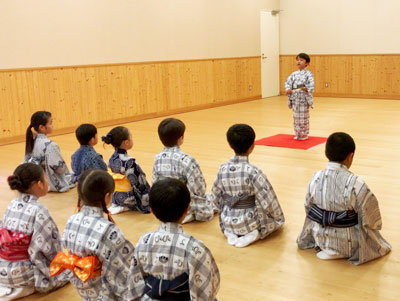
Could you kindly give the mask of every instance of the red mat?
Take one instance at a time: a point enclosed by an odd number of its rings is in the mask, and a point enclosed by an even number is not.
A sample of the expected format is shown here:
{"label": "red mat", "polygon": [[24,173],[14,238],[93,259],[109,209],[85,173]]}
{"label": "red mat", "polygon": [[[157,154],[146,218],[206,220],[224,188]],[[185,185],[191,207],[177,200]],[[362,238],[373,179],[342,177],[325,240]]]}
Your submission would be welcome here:
{"label": "red mat", "polygon": [[321,137],[315,137],[311,136],[306,140],[294,140],[294,135],[280,134],[260,139],[255,141],[255,145],[261,145],[279,147],[302,149],[306,150],[310,148],[323,143],[327,141],[327,138]]}

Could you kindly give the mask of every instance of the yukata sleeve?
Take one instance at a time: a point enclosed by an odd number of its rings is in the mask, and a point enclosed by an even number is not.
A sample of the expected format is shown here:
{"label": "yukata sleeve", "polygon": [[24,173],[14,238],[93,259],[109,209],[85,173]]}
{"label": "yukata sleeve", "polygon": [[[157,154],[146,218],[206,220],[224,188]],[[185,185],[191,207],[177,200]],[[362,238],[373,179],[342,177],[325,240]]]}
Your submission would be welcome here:
{"label": "yukata sleeve", "polygon": [[191,194],[204,198],[205,197],[206,189],[206,183],[199,165],[196,159],[193,158],[188,156],[187,158],[189,159],[189,164],[185,165],[184,170],[188,188]]}
{"label": "yukata sleeve", "polygon": [[145,174],[141,168],[133,158],[130,158],[126,163],[126,169],[125,173],[132,187],[137,194],[142,198],[143,196],[148,194],[150,190],[150,186],[147,181],[146,179],[146,175]]}
{"label": "yukata sleeve", "polygon": [[107,166],[103,159],[102,155],[101,155],[97,153],[93,153],[93,158],[92,156],[91,164],[90,168],[92,169],[96,169],[103,170],[107,171]]}
{"label": "yukata sleeve", "polygon": [[111,225],[107,230],[99,247],[99,251],[97,255],[102,263],[102,275],[104,275],[104,283],[108,290],[108,295],[115,295],[121,298],[125,298],[127,291],[127,286],[129,267],[134,250],[133,245],[127,240],[123,234],[115,225]]}
{"label": "yukata sleeve", "polygon": [[127,285],[128,291],[125,300],[140,300],[141,296],[144,294],[145,284],[144,276],[145,274],[142,268],[138,259],[139,254],[138,252],[140,240],[134,251],[130,265],[129,269],[128,278],[129,280]]}
{"label": "yukata sleeve", "polygon": [[196,301],[211,300],[215,300],[220,286],[220,274],[216,263],[209,249],[203,245],[200,241],[195,240],[192,238],[193,242],[189,244],[187,250],[188,254],[189,276],[189,287],[191,300]]}
{"label": "yukata sleeve", "polygon": [[[293,82],[294,80],[293,73],[286,79],[285,84],[285,91],[289,91],[287,90],[292,89]],[[288,95],[288,104],[289,108],[292,108],[293,103],[292,99],[292,95]]]}
{"label": "yukata sleeve", "polygon": [[283,226],[285,220],[284,215],[279,202],[273,188],[265,175],[261,170],[257,170],[255,176],[254,174],[253,182],[255,197],[256,206],[257,210],[260,220],[266,221],[265,229],[261,229],[266,232],[261,234],[262,238]]}
{"label": "yukata sleeve", "polygon": [[220,186],[220,178],[219,173],[218,173],[214,181],[210,194],[207,195],[207,200],[214,204],[215,207],[219,209],[219,211],[222,211],[223,203],[222,190]]}
{"label": "yukata sleeve", "polygon": [[313,204],[314,200],[316,183],[318,182],[322,172],[318,172],[314,174],[312,179],[309,183],[304,203],[305,209],[306,216],[307,215]]}
{"label": "yukata sleeve", "polygon": [[357,204],[357,211],[359,218],[362,222],[362,226],[374,230],[381,230],[382,226],[382,221],[379,207],[377,198],[371,191],[367,185],[359,178],[355,183],[354,192],[356,194]]}
{"label": "yukata sleeve", "polygon": [[151,183],[153,184],[158,180],[157,173],[157,163],[158,165],[157,155],[154,160],[154,163],[152,171],[152,176]]}
{"label": "yukata sleeve", "polygon": [[62,250],[61,239],[57,226],[46,208],[39,208],[35,220],[33,227],[34,228],[30,245],[28,250],[32,264],[33,264],[34,268],[35,288],[40,292],[47,292],[63,285],[67,283],[71,274],[70,272],[65,272],[55,277],[50,277],[49,267],[51,262],[57,253]]}
{"label": "yukata sleeve", "polygon": [[69,172],[68,168],[64,160],[61,155],[60,149],[56,143],[53,142],[48,145],[48,148],[46,154],[46,163],[53,172],[59,174],[59,175],[63,175]]}
{"label": "yukata sleeve", "polygon": [[312,72],[308,71],[307,79],[305,83],[305,85],[309,93],[312,94],[314,90],[315,86],[314,78]]}

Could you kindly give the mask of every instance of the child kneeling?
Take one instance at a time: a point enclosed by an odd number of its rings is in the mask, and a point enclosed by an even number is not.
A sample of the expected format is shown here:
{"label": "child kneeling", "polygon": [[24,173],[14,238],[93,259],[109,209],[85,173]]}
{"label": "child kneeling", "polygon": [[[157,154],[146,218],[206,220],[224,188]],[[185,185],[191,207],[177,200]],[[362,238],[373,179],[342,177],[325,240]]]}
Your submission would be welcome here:
{"label": "child kneeling", "polygon": [[142,300],[214,300],[218,291],[220,280],[219,271],[215,261],[209,249],[200,241],[191,236],[184,233],[181,223],[188,211],[190,200],[190,194],[185,184],[179,180],[167,178],[154,183],[150,191],[150,205],[152,213],[162,222],[158,231],[145,234],[140,239],[135,249],[128,278],[128,300],[135,300],[143,296]]}
{"label": "child kneeling", "polygon": [[315,173],[309,185],[305,203],[306,219],[302,230],[297,240],[298,247],[302,249],[315,248],[320,259],[327,259],[348,258],[352,264],[358,265],[385,255],[390,251],[391,245],[378,233],[382,226],[382,222],[377,199],[362,179],[349,171],[355,151],[355,143],[351,136],[342,132],[337,132],[329,136],[326,145],[325,155],[330,160],[325,169]]}

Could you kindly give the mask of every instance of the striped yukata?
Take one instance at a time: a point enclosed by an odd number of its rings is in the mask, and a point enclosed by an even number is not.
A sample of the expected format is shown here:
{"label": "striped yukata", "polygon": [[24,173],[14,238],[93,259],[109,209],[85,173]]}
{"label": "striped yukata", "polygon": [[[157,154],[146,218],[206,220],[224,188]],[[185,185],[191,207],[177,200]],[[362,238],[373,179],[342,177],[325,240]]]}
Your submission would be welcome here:
{"label": "striped yukata", "polygon": [[114,191],[112,198],[112,203],[118,206],[122,206],[127,207],[131,210],[136,210],[142,213],[150,213],[149,200],[149,196],[150,186],[147,181],[145,174],[135,159],[129,156],[126,150],[122,149],[116,149],[114,153],[109,160],[109,166],[113,173],[125,174],[131,185],[132,190],[128,192],[124,192]]}
{"label": "striped yukata", "polygon": [[63,236],[63,243],[66,249],[71,253],[81,257],[91,256],[92,255],[97,256],[102,264],[102,269],[101,276],[90,279],[85,283],[74,275],[70,280],[84,301],[109,300],[123,300],[127,290],[126,284],[129,267],[132,258],[134,247],[124,236],[117,226],[103,217],[103,212],[101,208],[89,206],[83,206],[78,213],[70,217],[65,228]]}
{"label": "striped yukata", "polygon": [[[161,223],[158,231],[148,233],[142,236],[136,246],[130,269],[128,280],[128,285],[129,291],[126,300],[158,300],[152,298],[150,292],[144,293],[149,286],[149,278],[153,281],[155,277],[160,280],[160,290],[171,285],[169,282],[175,282],[186,273],[188,282],[189,296],[183,300],[215,300],[220,284],[220,277],[218,268],[214,259],[209,249],[200,241],[191,236],[184,233],[181,225],[176,223]],[[173,298],[173,300],[181,300],[177,298]],[[182,280],[182,285],[186,285]]]}
{"label": "striped yukata", "polygon": [[[309,70],[304,69],[293,72],[286,80],[285,85],[285,89],[287,92],[290,88],[293,92],[292,94],[288,95],[288,104],[289,108],[293,109],[294,131],[297,137],[304,137],[308,136],[309,132],[309,106],[313,107],[313,99],[312,94],[314,90],[314,79],[313,75]],[[306,87],[309,92],[305,92],[300,89],[302,87]]]}
{"label": "striped yukata", "polygon": [[[257,229],[261,239],[283,226],[285,219],[277,197],[272,187],[264,173],[257,167],[249,163],[247,156],[233,156],[228,162],[221,165],[213,185],[209,198],[220,210],[219,221],[222,232],[242,236],[247,234]],[[254,199],[252,206],[244,206],[248,208],[242,208],[230,205],[235,198],[244,200],[245,199],[249,200]]]}
{"label": "striped yukata", "polygon": [[67,166],[64,160],[61,155],[60,149],[57,144],[53,141],[47,138],[45,134],[38,133],[35,138],[34,146],[31,154],[27,154],[25,157],[25,162],[34,163],[43,166],[48,181],[49,191],[64,192],[74,187],[74,185],[72,182],[72,175],[69,171]]}
{"label": "striped yukata", "polygon": [[7,287],[33,287],[40,292],[47,292],[64,285],[68,282],[71,273],[65,272],[55,277],[50,278],[49,266],[52,260],[58,252],[62,250],[61,243],[61,238],[56,224],[45,206],[37,202],[38,198],[33,195],[20,193],[17,198],[12,201],[4,214],[3,227],[10,231],[23,233],[32,237],[28,248],[29,260],[13,261],[7,261],[0,257],[0,286]]}
{"label": "striped yukata", "polygon": [[297,243],[300,249],[315,248],[320,249],[347,259],[353,264],[358,265],[385,255],[390,251],[391,247],[389,243],[382,237],[379,231],[382,227],[382,222],[378,202],[375,196],[361,178],[355,175],[348,170],[346,166],[335,162],[329,162],[324,170],[315,173],[309,185],[305,201],[305,208],[307,215],[314,204],[323,210],[338,212],[342,212],[347,211],[351,213],[353,209],[358,217],[358,221],[357,225],[343,228],[333,227],[326,225],[325,226],[306,217],[303,228],[297,239]]}
{"label": "striped yukata", "polygon": [[191,200],[187,216],[193,216],[194,220],[203,221],[208,221],[212,219],[214,215],[214,211],[211,202],[208,201],[206,197],[206,183],[199,165],[197,161],[192,157],[182,152],[179,146],[175,146],[173,147],[165,147],[163,151],[156,155],[152,175],[152,182],[153,184],[159,180],[165,178],[172,178],[180,180],[186,184],[191,196]]}

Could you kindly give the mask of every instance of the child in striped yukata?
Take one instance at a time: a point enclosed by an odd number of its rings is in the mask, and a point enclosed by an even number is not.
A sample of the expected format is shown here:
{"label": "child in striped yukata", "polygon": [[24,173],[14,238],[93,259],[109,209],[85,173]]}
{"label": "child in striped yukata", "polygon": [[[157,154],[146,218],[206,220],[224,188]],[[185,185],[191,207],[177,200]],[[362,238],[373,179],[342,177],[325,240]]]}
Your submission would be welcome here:
{"label": "child in striped yukata", "polygon": [[158,153],[155,157],[152,175],[152,185],[159,180],[167,177],[182,180],[187,186],[191,195],[191,201],[188,213],[183,222],[184,223],[195,220],[200,221],[208,221],[212,219],[214,215],[214,209],[211,203],[206,199],[206,183],[198,163],[193,157],[183,152],[180,148],[184,139],[185,125],[182,121],[174,118],[167,118],[160,123],[158,129],[158,133],[161,141],[165,147],[162,152]]}
{"label": "child in striped yukata", "polygon": [[[52,123],[53,119],[50,112],[44,111],[38,111],[33,114],[31,118],[31,122],[27,129],[26,134],[25,162],[34,163],[40,165],[44,168],[48,182],[49,191],[65,192],[74,187],[72,180],[72,175],[69,171],[65,162],[61,155],[60,149],[54,141],[48,139],[46,135],[51,134],[53,130],[53,125]],[[34,137],[32,131],[33,127],[36,136]]]}
{"label": "child in striped yukata", "polygon": [[[125,237],[108,214],[107,205],[111,200],[115,185],[112,177],[105,170],[91,170],[84,171],[78,183],[78,191],[79,197],[78,204],[79,212],[69,218],[63,234],[63,243],[69,254],[61,252],[55,257],[50,267],[51,275],[57,275],[65,269],[72,269],[74,274],[70,280],[84,301],[109,300],[123,300],[127,292],[126,281],[134,247]],[[108,220],[103,217],[104,213],[108,215]]]}
{"label": "child in striped yukata", "polygon": [[227,135],[227,139],[231,148],[234,150],[235,154],[228,162],[221,165],[213,185],[209,198],[220,210],[219,219],[221,230],[226,237],[229,244],[238,247],[244,247],[260,239],[262,239],[283,226],[285,219],[276,195],[270,183],[264,173],[257,167],[249,163],[248,157],[252,152],[254,148],[255,134],[254,130],[248,125],[244,124],[235,124],[229,128]]}
{"label": "child in striped yukata", "polygon": [[97,128],[91,124],[82,124],[75,131],[77,139],[81,145],[79,149],[72,155],[71,160],[71,166],[74,173],[73,178],[72,177],[74,183],[78,181],[80,176],[85,170],[92,169],[99,169],[107,171],[107,166],[103,159],[102,155],[99,154],[95,151],[93,146],[97,144],[98,140]]}
{"label": "child in striped yukata", "polygon": [[48,191],[48,183],[43,169],[38,165],[30,163],[24,163],[16,168],[13,174],[8,177],[8,183],[11,189],[19,192],[18,196],[10,203],[4,215],[3,224],[0,230],[0,300],[14,300],[32,294],[36,291],[41,292],[48,292],[64,285],[69,281],[70,273],[64,273],[54,278],[50,278],[49,266],[51,261],[61,249],[61,238],[57,226],[46,207],[38,202],[39,198],[46,195]]}
{"label": "child in striped yukata", "polygon": [[[109,160],[109,165],[110,171],[117,185],[112,198],[112,205],[109,209],[111,214],[116,214],[130,210],[136,210],[142,213],[149,213],[150,211],[148,203],[148,195],[150,188],[145,174],[135,159],[126,154],[128,150],[132,149],[133,145],[132,136],[129,130],[125,127],[120,126],[112,129],[107,135],[102,137],[102,140],[107,144],[111,144],[116,150]],[[128,188],[119,185],[121,176],[127,183]]]}
{"label": "child in striped yukata", "polygon": [[318,258],[325,259],[347,258],[353,264],[358,265],[385,255],[391,250],[391,246],[381,235],[379,231],[383,226],[377,199],[362,179],[348,170],[352,164],[355,150],[355,143],[351,136],[342,132],[337,132],[329,136],[326,145],[325,154],[329,161],[325,169],[315,173],[309,185],[305,201],[306,217],[303,228],[297,239],[298,248],[302,249],[315,248]]}
{"label": "child in striped yukata", "polygon": [[312,94],[314,90],[314,78],[312,73],[306,69],[310,62],[310,58],[306,53],[301,53],[296,56],[296,63],[299,69],[299,70],[292,73],[286,80],[285,85],[285,89],[288,96],[288,105],[290,109],[293,109],[294,129],[295,135],[294,140],[304,140],[308,139],[309,129],[309,107],[313,108],[313,99]]}
{"label": "child in striped yukata", "polygon": [[215,300],[219,288],[220,278],[218,267],[209,249],[199,240],[183,232],[182,222],[189,208],[190,201],[190,194],[185,184],[177,179],[167,178],[155,182],[150,191],[150,205],[152,213],[162,222],[157,231],[144,234],[139,240],[135,249],[130,268],[128,279],[128,292],[126,300]]}

